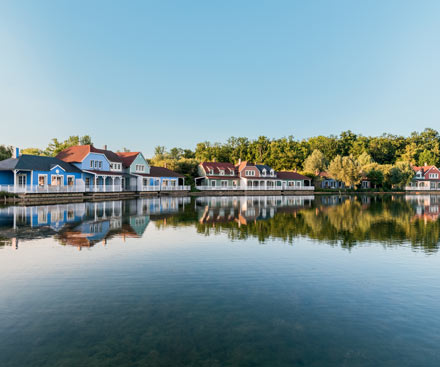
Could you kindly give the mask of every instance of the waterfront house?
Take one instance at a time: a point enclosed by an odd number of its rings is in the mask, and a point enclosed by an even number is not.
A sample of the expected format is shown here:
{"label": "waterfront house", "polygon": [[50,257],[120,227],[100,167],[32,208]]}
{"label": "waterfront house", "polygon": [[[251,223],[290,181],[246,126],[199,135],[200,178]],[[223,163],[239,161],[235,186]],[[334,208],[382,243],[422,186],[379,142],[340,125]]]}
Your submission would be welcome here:
{"label": "waterfront house", "polygon": [[286,171],[277,172],[269,166],[260,164],[253,164],[246,162],[240,162],[237,166],[238,174],[240,178],[240,185],[246,190],[315,190],[311,183],[311,179],[296,172]]}
{"label": "waterfront house", "polygon": [[123,161],[123,166],[126,172],[134,177],[138,191],[171,191],[184,190],[189,191],[190,187],[185,185],[185,176],[163,167],[150,166],[141,152],[119,152],[117,153]]}
{"label": "waterfront house", "polygon": [[86,191],[104,192],[111,191],[121,191],[125,184],[125,180],[122,167],[122,159],[116,154],[105,147],[105,149],[98,149],[91,145],[84,145],[80,146],[75,146],[67,148],[58,154],[57,158],[65,162],[73,164],[83,172],[83,176]]}
{"label": "waterfront house", "polygon": [[324,189],[343,189],[345,186],[344,182],[331,178],[328,172],[319,172],[318,175],[320,183],[321,188]]}
{"label": "waterfront house", "polygon": [[222,162],[201,162],[198,167],[198,172],[199,176],[195,180],[196,185],[200,190],[207,189],[216,190],[227,189],[233,189],[238,187],[240,183],[240,180],[235,167],[232,163]]}
{"label": "waterfront house", "polygon": [[258,164],[254,164],[244,161],[235,166],[231,163],[219,162],[204,162],[199,165],[199,175],[201,176],[196,178],[196,187],[200,190],[314,190],[310,178],[299,174],[295,172],[277,172],[268,165]]}
{"label": "waterfront house", "polygon": [[20,155],[17,150],[13,157],[0,162],[0,191],[4,191],[20,193],[71,192],[77,192],[84,191],[84,183],[81,170],[77,167],[65,161],[53,157],[26,155]]}
{"label": "waterfront house", "polygon": [[135,187],[135,191],[142,191],[142,188],[149,185],[149,180],[142,175],[150,174],[150,167],[147,161],[141,152],[118,152],[116,153],[122,161],[123,166],[123,170],[127,178],[125,184],[124,189],[127,189]]}
{"label": "waterfront house", "polygon": [[414,176],[410,184],[406,188],[406,190],[440,190],[440,171],[437,167],[433,165],[429,165],[425,164],[424,166],[413,166]]}

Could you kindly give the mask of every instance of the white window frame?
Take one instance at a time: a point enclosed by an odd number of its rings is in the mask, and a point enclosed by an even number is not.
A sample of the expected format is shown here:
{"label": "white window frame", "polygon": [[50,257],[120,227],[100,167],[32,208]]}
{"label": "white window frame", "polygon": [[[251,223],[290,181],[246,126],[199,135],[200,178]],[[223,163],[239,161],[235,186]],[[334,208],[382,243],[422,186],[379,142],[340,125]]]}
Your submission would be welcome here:
{"label": "white window frame", "polygon": [[[46,174],[38,174],[38,183],[37,183],[39,187],[44,187],[48,185],[48,175]],[[40,177],[45,177],[44,184],[45,185],[40,185]]]}
{"label": "white window frame", "polygon": [[[17,174],[17,186],[20,187],[25,187],[27,184],[27,175],[24,173],[19,173],[21,174]],[[24,178],[24,184],[20,184],[20,178]]]}
{"label": "white window frame", "polygon": [[[54,174],[56,175],[52,174],[51,177],[51,181],[50,185],[53,186],[60,186],[60,187],[64,186],[64,176],[62,175]],[[55,177],[56,179],[60,178],[61,179],[60,182],[62,184],[58,185],[53,185],[53,181]]]}
{"label": "white window frame", "polygon": [[94,160],[90,160],[90,168],[94,168],[95,161]]}
{"label": "white window frame", "polygon": [[225,175],[225,171],[223,170],[219,170],[221,176],[224,176]]}
{"label": "white window frame", "polygon": [[74,186],[75,184],[75,176],[73,175],[67,175],[67,186],[69,186],[69,180],[71,177],[72,181],[72,185],[70,186]]}
{"label": "white window frame", "polygon": [[255,175],[255,171],[253,170],[246,170],[245,172],[245,176],[250,176],[254,177]]}

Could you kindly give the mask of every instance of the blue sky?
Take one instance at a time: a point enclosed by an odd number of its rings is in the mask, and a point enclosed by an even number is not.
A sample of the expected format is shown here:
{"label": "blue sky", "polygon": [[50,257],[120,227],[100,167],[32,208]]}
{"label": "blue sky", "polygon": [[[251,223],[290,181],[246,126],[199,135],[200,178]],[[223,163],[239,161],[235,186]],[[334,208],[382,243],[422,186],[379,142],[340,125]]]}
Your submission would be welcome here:
{"label": "blue sky", "polygon": [[199,141],[224,141],[230,136],[256,137],[263,135],[273,138],[292,135],[299,139],[311,136],[337,134],[348,129],[366,135],[376,135],[386,132],[405,135],[425,127],[440,129],[440,1],[257,1],[19,1],[0,1],[0,144],[44,148],[52,137],[63,139],[71,135],[91,134],[97,147],[106,144],[114,150],[125,147],[151,154],[156,145],[192,147]]}

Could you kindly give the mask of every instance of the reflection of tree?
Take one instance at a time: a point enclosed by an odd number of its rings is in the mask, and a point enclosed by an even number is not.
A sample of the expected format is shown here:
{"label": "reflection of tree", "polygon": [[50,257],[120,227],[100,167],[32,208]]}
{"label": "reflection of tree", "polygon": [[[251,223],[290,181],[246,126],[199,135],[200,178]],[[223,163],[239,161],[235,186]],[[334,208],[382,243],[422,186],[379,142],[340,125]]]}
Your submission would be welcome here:
{"label": "reflection of tree", "polygon": [[438,220],[426,222],[416,217],[413,207],[407,201],[390,197],[375,198],[364,204],[359,198],[353,197],[343,200],[339,205],[326,206],[319,203],[313,208],[297,209],[293,212],[276,213],[273,218],[250,222],[244,226],[236,222],[225,222],[204,224],[196,222],[197,232],[206,235],[225,233],[233,240],[239,240],[251,237],[263,242],[269,239],[281,239],[287,242],[292,242],[294,238],[302,236],[332,244],[340,243],[342,247],[350,248],[358,243],[373,242],[379,242],[385,245],[395,245],[408,241],[415,247],[421,247],[428,252],[437,251],[440,238],[440,224]]}

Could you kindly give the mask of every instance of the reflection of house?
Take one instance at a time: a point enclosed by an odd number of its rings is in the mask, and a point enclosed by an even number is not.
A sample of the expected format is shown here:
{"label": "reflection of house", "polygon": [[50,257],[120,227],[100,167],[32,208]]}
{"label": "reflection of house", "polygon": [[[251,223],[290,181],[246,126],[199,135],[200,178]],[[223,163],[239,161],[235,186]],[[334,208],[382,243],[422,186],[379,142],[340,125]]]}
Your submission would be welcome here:
{"label": "reflection of house", "polygon": [[277,211],[290,212],[295,212],[297,209],[311,206],[314,196],[269,196],[265,197],[259,196],[255,197],[201,197],[196,199],[196,207],[199,214],[199,223],[217,223],[234,221],[242,225],[261,220],[273,218]]}
{"label": "reflection of house", "polygon": [[406,195],[405,198],[414,206],[415,212],[414,219],[422,219],[425,221],[435,221],[439,219],[440,213],[440,195]]}
{"label": "reflection of house", "polygon": [[412,167],[415,173],[415,174],[409,186],[406,187],[406,190],[440,190],[440,170],[435,166],[430,166],[425,164],[425,165],[420,167],[416,166]]}
{"label": "reflection of house", "polygon": [[15,158],[10,158],[0,162],[0,191],[19,192],[34,192],[38,193],[55,192],[67,192],[83,191],[84,187],[81,170],[73,165],[53,157],[26,155],[19,155]]}

